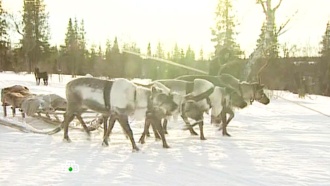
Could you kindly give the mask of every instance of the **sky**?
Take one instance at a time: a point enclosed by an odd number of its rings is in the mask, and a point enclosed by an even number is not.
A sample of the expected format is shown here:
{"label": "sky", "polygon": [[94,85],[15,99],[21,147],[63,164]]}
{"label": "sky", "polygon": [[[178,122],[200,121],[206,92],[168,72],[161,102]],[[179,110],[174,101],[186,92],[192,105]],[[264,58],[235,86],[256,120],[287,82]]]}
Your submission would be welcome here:
{"label": "sky", "polygon": [[[63,44],[66,30],[69,18],[75,17],[79,20],[84,19],[85,23],[86,35],[88,44],[104,45],[107,38],[113,41],[117,35],[120,44],[124,42],[136,42],[143,52],[146,50],[149,41],[154,49],[159,41],[162,43],[165,49],[169,50],[173,48],[176,42],[180,47],[187,48],[188,44],[198,53],[202,47],[206,55],[214,51],[214,45],[211,41],[211,32],[210,28],[214,26],[215,11],[217,0],[137,0],[44,0],[46,4],[46,9],[49,13],[49,20],[51,31],[51,43],[59,45]],[[279,42],[282,44],[286,43],[289,47],[295,45],[305,49],[303,53],[314,54],[316,53],[327,23],[330,18],[330,11],[327,10],[330,5],[330,1],[326,0],[283,0],[282,4],[278,10],[276,17],[276,22],[278,26],[285,22],[290,17],[292,18],[287,27],[287,31],[279,37]],[[237,39],[247,56],[252,52],[259,35],[262,23],[265,18],[260,5],[256,5],[254,0],[233,0],[236,17],[238,23],[237,30],[238,34]],[[17,13],[22,10],[22,4],[23,0],[3,0],[3,7],[9,11]],[[280,0],[273,0],[274,5]]]}

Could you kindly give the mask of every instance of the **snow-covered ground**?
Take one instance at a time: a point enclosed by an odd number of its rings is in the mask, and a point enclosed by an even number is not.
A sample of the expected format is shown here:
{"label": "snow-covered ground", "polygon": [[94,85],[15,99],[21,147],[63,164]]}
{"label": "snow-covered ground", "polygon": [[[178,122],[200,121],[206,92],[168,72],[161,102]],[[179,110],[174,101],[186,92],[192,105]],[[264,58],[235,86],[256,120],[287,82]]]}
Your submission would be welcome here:
{"label": "snow-covered ground", "polygon": [[[245,109],[236,111],[236,116],[227,129],[233,137],[223,137],[216,127],[209,124],[211,119],[206,115],[205,134],[207,140],[201,141],[198,136],[191,136],[188,131],[182,131],[183,121],[169,123],[169,133],[166,137],[171,149],[163,149],[160,141],[155,141],[153,137],[147,138],[146,143],[142,145],[138,143],[139,152],[132,152],[130,142],[125,138],[119,125],[115,125],[114,132],[111,136],[109,148],[101,146],[102,136],[102,131],[93,131],[91,140],[88,140],[84,132],[76,129],[68,130],[73,143],[66,143],[62,141],[63,131],[51,136],[31,133],[24,133],[12,128],[0,125],[0,185],[136,185],[255,185],[277,186],[282,185],[330,185],[330,129],[329,110],[330,97],[312,96],[300,100],[297,95],[284,92],[274,92],[271,103],[267,106],[256,103]],[[16,84],[25,85],[34,93],[55,93],[64,97],[65,83],[71,80],[70,76],[65,76],[60,83],[56,75],[51,78],[48,86],[36,86],[34,76],[30,74],[0,73],[0,89]],[[132,121],[131,125],[135,139],[137,142],[143,130],[143,121]],[[35,119],[27,118],[28,123],[37,129],[51,129],[55,126],[43,123]],[[17,123],[21,118],[10,117],[6,119]],[[0,116],[3,120],[3,109],[0,108]],[[70,172],[69,167],[74,168]]]}

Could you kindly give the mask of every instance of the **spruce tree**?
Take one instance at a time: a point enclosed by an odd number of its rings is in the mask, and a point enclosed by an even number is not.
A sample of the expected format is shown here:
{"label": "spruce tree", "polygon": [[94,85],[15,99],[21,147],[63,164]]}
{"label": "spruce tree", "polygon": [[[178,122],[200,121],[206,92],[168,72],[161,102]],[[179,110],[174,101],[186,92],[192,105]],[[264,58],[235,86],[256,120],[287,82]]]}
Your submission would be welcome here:
{"label": "spruce tree", "polygon": [[175,62],[180,62],[181,58],[180,60],[181,56],[180,55],[180,50],[177,43],[176,43],[174,47],[172,55],[172,59],[171,60]]}
{"label": "spruce tree", "polygon": [[151,45],[149,41],[147,49],[147,56],[152,56]]}
{"label": "spruce tree", "polygon": [[47,51],[50,51],[49,38],[50,38],[49,33],[48,18],[49,16],[45,9],[45,4],[43,0],[24,0],[23,5],[23,30],[21,42],[24,53],[24,57],[27,61],[28,69],[31,73],[33,67],[37,65],[41,61],[48,57]]}
{"label": "spruce tree", "polygon": [[165,57],[165,53],[163,49],[163,47],[161,43],[162,42],[158,42],[156,51],[155,56],[156,57],[164,59]]}
{"label": "spruce tree", "polygon": [[112,53],[119,53],[119,47],[117,37],[115,37],[114,44],[112,48]]}
{"label": "spruce tree", "polygon": [[74,22],[73,24],[72,18],[69,18],[67,29],[67,31],[65,35],[65,45],[63,48],[67,60],[66,63],[67,68],[74,78],[77,73],[77,69],[76,71],[77,63],[76,65],[77,55],[77,45],[78,47],[77,38],[77,33],[75,29]]}
{"label": "spruce tree", "polygon": [[214,53],[216,58],[218,58],[220,63],[224,64],[240,57],[244,53],[240,49],[239,43],[236,43],[235,38],[236,34],[235,29],[236,24],[231,0],[219,0],[217,5],[215,14],[216,14],[215,22],[216,22],[215,26],[211,29],[213,37],[211,41],[215,43],[215,51]]}
{"label": "spruce tree", "polygon": [[319,53],[321,54],[321,64],[324,70],[322,74],[321,75],[321,82],[322,86],[323,94],[329,96],[330,94],[330,53],[330,22],[328,22],[326,26],[326,29],[324,34],[322,38],[321,45],[321,49]]}
{"label": "spruce tree", "polygon": [[[276,28],[274,24],[273,26],[273,30],[270,35],[269,48],[266,52],[266,57],[272,58],[273,59],[278,57],[279,53],[279,46],[276,32]],[[266,39],[265,32],[266,34],[266,23],[263,23],[262,27],[261,28],[261,32],[257,41],[256,48],[256,49],[260,47],[264,47],[264,43]]]}
{"label": "spruce tree", "polygon": [[185,61],[190,62],[196,61],[195,60],[195,52],[191,49],[190,45],[189,45],[186,51],[185,60]]}
{"label": "spruce tree", "polygon": [[8,50],[9,50],[10,45],[8,32],[8,24],[6,18],[6,13],[2,7],[2,0],[0,0],[0,70],[7,70],[12,68],[10,63],[9,62],[7,55],[6,55]]}
{"label": "spruce tree", "polygon": [[321,44],[321,51],[318,53],[320,53],[322,57],[326,57],[330,55],[330,22],[328,22],[326,26],[326,29],[324,34],[322,38],[322,40],[320,44]]}

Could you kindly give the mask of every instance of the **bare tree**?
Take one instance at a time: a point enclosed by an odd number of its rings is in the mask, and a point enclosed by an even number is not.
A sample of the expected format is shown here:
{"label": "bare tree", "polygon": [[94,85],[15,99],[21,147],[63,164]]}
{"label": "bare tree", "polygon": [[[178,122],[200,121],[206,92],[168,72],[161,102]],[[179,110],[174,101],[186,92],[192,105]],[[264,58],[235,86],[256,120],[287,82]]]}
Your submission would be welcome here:
{"label": "bare tree", "polygon": [[289,23],[290,19],[289,19],[283,24],[282,24],[278,30],[274,30],[276,29],[275,24],[275,14],[282,2],[282,0],[279,0],[279,1],[276,6],[272,7],[272,0],[256,0],[256,3],[261,5],[264,14],[266,18],[266,22],[265,35],[262,42],[261,43],[250,56],[250,60],[247,62],[244,73],[244,80],[255,80],[256,77],[251,73],[253,67],[258,59],[262,58],[266,58],[266,61],[264,65],[260,68],[258,72],[258,77],[262,70],[264,69],[268,66],[269,62],[269,58],[273,57],[269,55],[269,51],[273,46],[274,48],[274,43],[272,43],[273,39],[272,37],[276,37],[284,33],[285,33],[284,29],[287,24]]}

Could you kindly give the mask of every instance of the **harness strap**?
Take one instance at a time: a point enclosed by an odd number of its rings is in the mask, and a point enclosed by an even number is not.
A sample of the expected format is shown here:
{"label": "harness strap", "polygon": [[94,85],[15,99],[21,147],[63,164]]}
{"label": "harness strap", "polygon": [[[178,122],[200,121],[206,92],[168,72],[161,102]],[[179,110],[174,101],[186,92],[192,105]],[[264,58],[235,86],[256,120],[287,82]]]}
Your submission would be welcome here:
{"label": "harness strap", "polygon": [[190,99],[193,100],[197,102],[203,100],[203,99],[207,99],[213,92],[214,91],[214,87],[211,87],[211,88],[204,92],[198,95],[193,97],[193,98]]}
{"label": "harness strap", "polygon": [[103,92],[103,94],[105,106],[106,109],[110,110],[110,93],[113,82],[111,81],[105,81]]}

